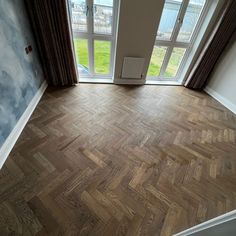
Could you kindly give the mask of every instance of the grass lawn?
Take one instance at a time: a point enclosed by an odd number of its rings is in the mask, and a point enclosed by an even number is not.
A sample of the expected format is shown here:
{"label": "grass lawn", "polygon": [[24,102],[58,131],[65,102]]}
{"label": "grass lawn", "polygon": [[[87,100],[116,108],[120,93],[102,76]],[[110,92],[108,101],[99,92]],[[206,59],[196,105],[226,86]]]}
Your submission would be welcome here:
{"label": "grass lawn", "polygon": [[85,39],[74,39],[74,43],[76,58],[77,64],[80,64],[88,68],[89,67],[88,58],[88,47],[87,40]]}
{"label": "grass lawn", "polygon": [[[108,41],[104,41],[96,40],[94,43],[94,59],[95,73],[102,74],[109,74],[110,60],[110,42]],[[75,39],[74,40],[75,51],[77,63],[82,65],[88,68],[88,47],[87,40],[85,39],[77,39],[79,38]]]}
{"label": "grass lawn", "polygon": [[[148,71],[148,75],[151,76],[158,76],[160,72],[161,66],[163,62],[167,47],[159,47],[155,46],[153,50],[153,51],[149,67]],[[173,77],[175,76],[177,72],[183,56],[185,51],[185,49],[181,48],[174,48],[170,59],[168,65],[164,74],[165,77]]]}
{"label": "grass lawn", "polygon": [[96,40],[94,43],[94,58],[95,62],[94,63],[95,69],[95,73],[104,74],[109,74],[110,60],[110,47],[111,43],[108,41],[100,41]]}
{"label": "grass lawn", "polygon": [[165,72],[164,75],[168,77],[174,77],[176,74],[178,70],[180,64],[185,52],[185,49],[183,48],[174,48],[167,67]]}
{"label": "grass lawn", "polygon": [[[110,50],[111,45],[109,41],[104,41],[96,40],[94,43],[94,59],[95,73],[102,74],[109,74],[110,60]],[[148,71],[148,76],[158,76],[160,71],[161,66],[167,49],[167,47],[160,47],[154,46],[153,52]],[[88,47],[87,40],[83,39],[75,38],[74,41],[75,50],[77,63],[82,65],[88,68],[89,67],[88,58]],[[179,65],[186,50],[182,48],[174,48],[166,70],[164,74],[167,77],[172,77],[176,75]]]}
{"label": "grass lawn", "polygon": [[161,66],[164,59],[165,54],[167,49],[166,47],[159,47],[155,46],[153,50],[153,51],[150,63],[148,70],[148,76],[158,76],[160,72]]}

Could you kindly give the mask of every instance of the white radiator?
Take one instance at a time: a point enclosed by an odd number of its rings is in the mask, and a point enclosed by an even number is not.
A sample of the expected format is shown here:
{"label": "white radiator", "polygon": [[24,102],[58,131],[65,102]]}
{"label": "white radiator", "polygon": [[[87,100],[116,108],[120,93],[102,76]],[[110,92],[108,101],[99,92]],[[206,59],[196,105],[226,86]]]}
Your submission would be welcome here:
{"label": "white radiator", "polygon": [[128,57],[124,57],[123,65],[122,70],[122,78],[135,79],[141,79],[142,77],[144,63],[145,59],[144,58]]}

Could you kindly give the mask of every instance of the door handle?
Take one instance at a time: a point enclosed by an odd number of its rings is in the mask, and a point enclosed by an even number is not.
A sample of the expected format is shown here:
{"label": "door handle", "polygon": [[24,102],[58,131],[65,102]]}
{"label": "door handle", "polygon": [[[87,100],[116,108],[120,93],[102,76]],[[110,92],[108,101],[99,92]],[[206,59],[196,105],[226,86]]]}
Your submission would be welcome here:
{"label": "door handle", "polygon": [[89,6],[87,4],[86,11],[86,16],[90,15],[89,14]]}
{"label": "door handle", "polygon": [[178,23],[180,26],[181,28],[183,21],[183,19],[179,18],[178,19]]}

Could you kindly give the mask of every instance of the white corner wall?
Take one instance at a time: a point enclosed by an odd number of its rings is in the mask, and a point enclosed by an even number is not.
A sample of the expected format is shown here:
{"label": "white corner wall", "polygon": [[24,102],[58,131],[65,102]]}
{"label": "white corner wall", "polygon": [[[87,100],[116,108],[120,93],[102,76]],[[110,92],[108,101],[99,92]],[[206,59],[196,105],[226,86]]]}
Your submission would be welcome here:
{"label": "white corner wall", "polygon": [[220,58],[211,75],[208,83],[205,89],[205,91],[225,106],[229,109],[236,114],[236,33],[235,33],[231,41]]}

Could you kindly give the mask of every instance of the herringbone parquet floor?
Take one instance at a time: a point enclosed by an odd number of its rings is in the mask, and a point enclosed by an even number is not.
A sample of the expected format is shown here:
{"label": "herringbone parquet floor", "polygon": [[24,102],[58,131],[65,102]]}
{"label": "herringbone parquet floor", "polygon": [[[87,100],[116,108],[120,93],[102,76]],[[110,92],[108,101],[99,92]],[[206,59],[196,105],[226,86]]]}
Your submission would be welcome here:
{"label": "herringbone parquet floor", "polygon": [[209,96],[180,87],[156,86],[128,87],[109,85],[95,85],[83,84],[75,87],[59,90],[48,90],[24,130],[6,163],[0,172],[0,235],[148,235],[170,235],[234,209],[236,204],[236,117],[224,107]]}

